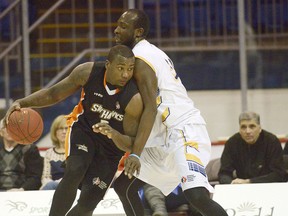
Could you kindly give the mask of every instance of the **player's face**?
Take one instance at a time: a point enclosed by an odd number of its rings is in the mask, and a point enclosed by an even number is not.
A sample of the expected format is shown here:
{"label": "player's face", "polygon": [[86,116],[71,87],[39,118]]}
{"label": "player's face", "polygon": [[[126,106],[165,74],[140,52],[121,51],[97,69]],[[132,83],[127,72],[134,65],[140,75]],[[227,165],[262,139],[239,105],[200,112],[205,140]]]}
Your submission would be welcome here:
{"label": "player's face", "polygon": [[118,55],[112,62],[107,61],[106,66],[107,73],[106,76],[106,81],[113,85],[118,87],[122,87],[126,85],[128,81],[132,78],[134,69],[135,59],[134,57],[128,58],[123,57]]}
{"label": "player's face", "polygon": [[251,120],[242,120],[240,123],[240,131],[239,131],[241,136],[245,141],[246,143],[250,144],[254,144],[257,140],[262,130],[260,125],[253,119]]}
{"label": "player's face", "polygon": [[121,15],[122,16],[118,19],[116,28],[114,31],[116,44],[122,44],[130,47],[132,49],[135,42],[136,35],[136,31],[134,27],[134,20],[136,19],[136,15],[132,13],[126,12]]}

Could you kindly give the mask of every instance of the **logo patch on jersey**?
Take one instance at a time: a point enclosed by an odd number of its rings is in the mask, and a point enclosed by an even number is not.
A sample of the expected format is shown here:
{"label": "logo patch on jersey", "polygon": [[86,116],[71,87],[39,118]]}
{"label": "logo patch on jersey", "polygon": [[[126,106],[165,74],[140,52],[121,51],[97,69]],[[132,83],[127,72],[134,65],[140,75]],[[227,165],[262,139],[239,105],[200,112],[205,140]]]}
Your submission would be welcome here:
{"label": "logo patch on jersey", "polygon": [[184,183],[187,181],[187,178],[183,176],[181,179],[181,182]]}
{"label": "logo patch on jersey", "polygon": [[86,152],[88,152],[88,147],[86,145],[82,144],[76,144],[76,145],[78,149],[78,150],[82,150]]}
{"label": "logo patch on jersey", "polygon": [[195,172],[197,172],[201,174],[206,177],[206,172],[204,167],[192,161],[188,161],[187,163],[188,163],[189,170],[191,170]]}
{"label": "logo patch on jersey", "polygon": [[197,177],[194,175],[189,175],[185,177],[184,176],[181,178],[181,182],[184,183],[194,181],[194,179]]}
{"label": "logo patch on jersey", "polygon": [[194,181],[194,180],[196,176],[194,175],[188,175],[187,178],[188,183],[189,182]]}
{"label": "logo patch on jersey", "polygon": [[103,98],[103,95],[99,93],[94,92],[94,95],[99,97]]}
{"label": "logo patch on jersey", "polygon": [[94,179],[93,177],[92,184],[96,186],[97,186],[101,189],[103,189],[107,188],[107,184],[103,181],[101,181],[99,177],[95,177]]}
{"label": "logo patch on jersey", "polygon": [[[102,119],[109,120],[113,118],[114,119],[118,121],[123,121],[124,116],[123,114],[119,114],[119,113],[113,110],[112,111],[104,108],[101,104],[99,104],[93,103],[90,109],[93,112],[99,113],[99,117]],[[119,107],[120,109],[120,105],[119,103]],[[117,104],[116,105],[117,107]]]}
{"label": "logo patch on jersey", "polygon": [[120,109],[120,104],[117,100],[116,105],[116,109]]}

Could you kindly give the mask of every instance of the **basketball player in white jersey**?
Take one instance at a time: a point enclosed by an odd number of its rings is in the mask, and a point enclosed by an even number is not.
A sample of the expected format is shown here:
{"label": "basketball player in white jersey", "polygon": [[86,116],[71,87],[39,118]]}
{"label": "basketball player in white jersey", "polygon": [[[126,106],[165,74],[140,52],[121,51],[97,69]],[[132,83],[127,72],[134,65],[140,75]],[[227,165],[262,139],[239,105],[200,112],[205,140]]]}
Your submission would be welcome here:
{"label": "basketball player in white jersey", "polygon": [[[195,108],[192,100],[188,97],[187,92],[176,73],[171,59],[165,53],[155,46],[151,44],[145,39],[149,30],[149,19],[143,11],[135,9],[130,9],[122,14],[118,21],[118,25],[114,32],[115,34],[116,43],[128,45],[132,48],[136,58],[134,75],[144,103],[144,111],[142,115],[136,138],[132,147],[130,156],[125,161],[125,170],[115,182],[114,187],[123,204],[125,211],[128,216],[132,215],[139,216],[143,215],[143,209],[137,192],[139,187],[146,182],[159,188],[167,196],[181,182],[184,193],[190,204],[204,216],[226,216],[227,214],[221,206],[210,198],[210,193],[214,191],[207,178],[205,168],[210,158],[211,144],[208,134],[206,130],[205,122],[201,116],[199,110]],[[132,175],[136,174],[137,178]]]}

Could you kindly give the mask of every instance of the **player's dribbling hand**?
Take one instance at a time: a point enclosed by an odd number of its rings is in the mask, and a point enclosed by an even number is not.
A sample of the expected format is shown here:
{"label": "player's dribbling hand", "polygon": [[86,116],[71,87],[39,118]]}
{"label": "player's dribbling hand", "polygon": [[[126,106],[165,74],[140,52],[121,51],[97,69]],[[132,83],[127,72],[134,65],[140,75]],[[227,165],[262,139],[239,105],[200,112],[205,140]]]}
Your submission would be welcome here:
{"label": "player's dribbling hand", "polygon": [[128,156],[125,160],[124,165],[124,171],[125,175],[127,175],[130,180],[132,178],[134,173],[136,172],[136,176],[138,176],[140,172],[141,165],[140,160],[136,157],[132,156]]}
{"label": "player's dribbling hand", "polygon": [[7,125],[9,121],[9,117],[11,114],[13,112],[17,110],[20,111],[21,107],[19,103],[16,101],[15,101],[7,111],[5,116],[4,119],[4,123]]}

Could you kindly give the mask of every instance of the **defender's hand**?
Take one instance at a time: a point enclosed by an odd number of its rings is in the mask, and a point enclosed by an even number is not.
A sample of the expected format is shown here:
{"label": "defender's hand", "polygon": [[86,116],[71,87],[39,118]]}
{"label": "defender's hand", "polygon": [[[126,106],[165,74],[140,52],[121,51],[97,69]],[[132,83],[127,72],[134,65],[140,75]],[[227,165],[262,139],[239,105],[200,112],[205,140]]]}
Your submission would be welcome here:
{"label": "defender's hand", "polygon": [[125,159],[124,166],[124,171],[125,175],[127,175],[130,180],[132,178],[134,173],[136,172],[136,176],[138,176],[140,172],[141,164],[139,158],[139,156],[131,154],[132,155],[130,155]]}

